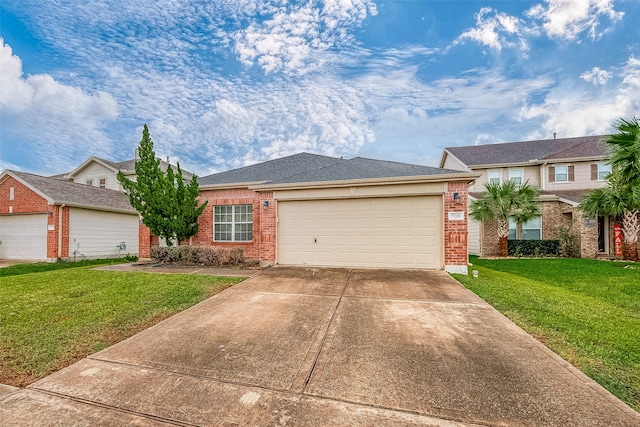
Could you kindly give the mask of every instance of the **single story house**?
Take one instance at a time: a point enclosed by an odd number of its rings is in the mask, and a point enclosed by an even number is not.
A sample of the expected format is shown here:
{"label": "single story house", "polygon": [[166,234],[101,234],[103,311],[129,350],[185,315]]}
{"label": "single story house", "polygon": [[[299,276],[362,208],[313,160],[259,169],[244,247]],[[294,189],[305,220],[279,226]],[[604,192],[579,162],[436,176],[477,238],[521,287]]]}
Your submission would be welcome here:
{"label": "single story house", "polygon": [[[445,269],[451,272],[467,273],[467,187],[479,174],[395,162],[362,158],[345,159],[305,153],[290,156],[199,178],[201,200],[209,202],[199,221],[199,232],[190,239],[195,246],[242,247],[247,257],[258,259],[264,265],[271,265]],[[140,257],[148,257],[153,240],[146,227],[141,226]]]}
{"label": "single story house", "polygon": [[129,254],[138,254],[139,230],[139,215],[130,205],[128,197],[122,192],[6,169],[0,176],[0,258],[51,261],[61,258],[101,258]]}

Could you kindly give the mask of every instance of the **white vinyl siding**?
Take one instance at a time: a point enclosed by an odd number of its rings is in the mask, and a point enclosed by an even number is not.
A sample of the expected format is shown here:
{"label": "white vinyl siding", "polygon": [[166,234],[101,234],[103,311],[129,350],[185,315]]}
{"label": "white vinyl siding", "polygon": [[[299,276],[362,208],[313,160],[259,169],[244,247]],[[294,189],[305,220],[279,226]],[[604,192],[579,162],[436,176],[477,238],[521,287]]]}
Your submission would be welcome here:
{"label": "white vinyl siding", "polygon": [[47,213],[42,214],[5,216],[0,216],[0,258],[9,259],[42,260],[47,260]]}
{"label": "white vinyl siding", "polygon": [[103,166],[96,162],[92,162],[74,176],[73,181],[78,183],[96,186],[100,186],[100,180],[102,179],[106,180],[104,188],[120,191],[120,187],[116,177],[116,172]]}
{"label": "white vinyl siding", "polygon": [[443,239],[442,196],[409,196],[402,197],[296,201],[282,201],[278,203],[278,247],[277,260],[279,264],[354,267],[405,268],[423,268],[440,269],[443,265]]}
{"label": "white vinyl siding", "polygon": [[252,228],[253,224],[252,207],[251,203],[242,205],[231,205],[215,206],[214,211],[214,241],[248,242],[252,241]]}
{"label": "white vinyl siding", "polygon": [[[99,258],[130,254],[138,254],[139,250],[138,240],[139,218],[137,214],[127,214],[76,208],[69,208],[69,257],[73,258],[75,252],[76,257]],[[126,250],[119,250],[119,246],[122,241],[126,244]]]}
{"label": "white vinyl siding", "polygon": [[479,221],[475,220],[468,216],[468,250],[469,254],[476,255],[481,255],[481,235],[480,231],[481,229],[481,224]]}

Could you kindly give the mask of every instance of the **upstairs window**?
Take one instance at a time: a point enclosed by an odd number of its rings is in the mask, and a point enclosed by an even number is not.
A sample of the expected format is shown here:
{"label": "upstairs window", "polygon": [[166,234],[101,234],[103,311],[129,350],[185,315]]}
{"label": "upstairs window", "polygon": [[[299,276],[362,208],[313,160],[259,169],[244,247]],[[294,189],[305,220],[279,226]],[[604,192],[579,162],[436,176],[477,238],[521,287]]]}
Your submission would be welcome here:
{"label": "upstairs window", "polygon": [[99,183],[99,187],[103,189],[106,188],[106,184],[107,180],[106,178],[100,178]]}
{"label": "upstairs window", "polygon": [[612,171],[611,165],[604,163],[591,164],[591,181],[602,181],[606,180],[608,176]]}
{"label": "upstairs window", "polygon": [[85,184],[91,186],[93,185],[93,180],[91,179],[86,179]]}
{"label": "upstairs window", "polygon": [[509,180],[519,185],[522,184],[523,180],[523,170],[521,169],[510,169],[509,172]]}
{"label": "upstairs window", "polygon": [[501,182],[501,171],[499,170],[489,170],[487,173],[487,182],[490,184],[499,185]]}
{"label": "upstairs window", "polygon": [[222,205],[214,207],[214,241],[248,242],[252,241],[252,204],[245,205]]}
{"label": "upstairs window", "polygon": [[558,183],[563,182],[570,182],[574,181],[574,165],[559,165],[557,166],[550,166],[548,170],[549,172],[549,182],[554,182]]}

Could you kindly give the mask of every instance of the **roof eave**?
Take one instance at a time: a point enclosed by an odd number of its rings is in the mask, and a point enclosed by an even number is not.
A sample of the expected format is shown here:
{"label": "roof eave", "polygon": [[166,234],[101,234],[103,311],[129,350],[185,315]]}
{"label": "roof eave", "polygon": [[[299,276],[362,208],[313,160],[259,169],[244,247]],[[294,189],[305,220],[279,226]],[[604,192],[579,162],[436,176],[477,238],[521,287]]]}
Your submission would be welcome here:
{"label": "roof eave", "polygon": [[608,156],[606,155],[601,155],[599,156],[576,157],[570,158],[548,158],[543,160],[547,163],[568,163],[572,162],[593,161],[603,161],[607,160]]}
{"label": "roof eave", "polygon": [[259,185],[264,184],[268,181],[254,181],[252,182],[229,183],[213,184],[199,184],[199,188],[201,191],[204,190],[231,189],[246,188],[250,188]]}
{"label": "roof eave", "polygon": [[377,178],[359,179],[332,181],[300,182],[296,183],[272,184],[268,183],[251,186],[249,188],[257,191],[274,190],[288,190],[314,188],[341,187],[360,186],[383,185],[438,182],[457,181],[472,181],[480,177],[480,174],[461,172],[462,173],[414,176]]}
{"label": "roof eave", "polygon": [[132,209],[117,208],[101,205],[96,205],[86,204],[69,201],[60,200],[52,203],[53,205],[57,205],[59,206],[64,205],[70,207],[103,211],[120,213],[131,214],[138,214],[138,212],[132,208]]}
{"label": "roof eave", "polygon": [[5,170],[0,177],[0,181],[4,180],[8,176],[10,176],[40,196],[46,200],[49,205],[54,204],[55,200],[51,197],[43,192],[39,189],[23,179],[16,175],[10,170]]}
{"label": "roof eave", "polygon": [[87,167],[92,161],[96,162],[105,167],[117,173],[119,171],[110,165],[108,164],[107,164],[100,159],[94,156],[92,156],[75,169],[67,174],[66,176],[68,179],[72,179],[75,175]]}

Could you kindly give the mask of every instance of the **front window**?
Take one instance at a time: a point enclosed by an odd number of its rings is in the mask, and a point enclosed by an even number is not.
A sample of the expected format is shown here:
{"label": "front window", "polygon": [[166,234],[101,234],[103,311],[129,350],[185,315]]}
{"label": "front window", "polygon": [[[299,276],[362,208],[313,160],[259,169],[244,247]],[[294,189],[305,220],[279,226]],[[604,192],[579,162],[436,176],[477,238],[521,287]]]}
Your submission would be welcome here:
{"label": "front window", "polygon": [[522,173],[522,169],[510,169],[509,172],[509,179],[515,183],[519,185],[522,184],[522,177],[523,179]]}
{"label": "front window", "polygon": [[245,205],[231,205],[215,206],[214,211],[214,241],[231,241],[235,242],[246,241],[252,241],[252,204]]}
{"label": "front window", "polygon": [[501,182],[501,171],[499,170],[492,170],[488,171],[488,183],[490,184],[499,185]]}
{"label": "front window", "polygon": [[606,180],[609,174],[611,174],[612,170],[611,165],[603,163],[598,163],[597,166],[597,172],[598,180],[602,181]]}
{"label": "front window", "polygon": [[541,217],[537,216],[529,221],[522,224],[522,233],[520,236],[517,229],[517,224],[513,217],[509,217],[509,231],[508,240],[514,240],[519,238],[525,240],[540,240],[542,236],[541,235]]}
{"label": "front window", "polygon": [[534,218],[527,222],[523,223],[522,228],[522,239],[527,240],[541,240],[541,217],[539,216]]}
{"label": "front window", "polygon": [[569,179],[568,168],[569,167],[565,165],[563,166],[556,166],[555,169],[555,182],[567,182]]}

